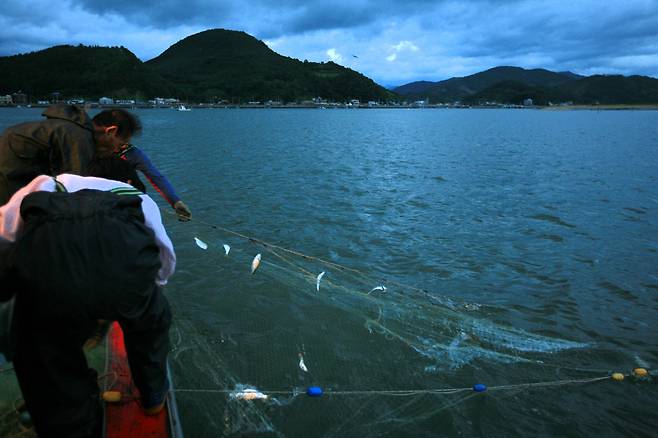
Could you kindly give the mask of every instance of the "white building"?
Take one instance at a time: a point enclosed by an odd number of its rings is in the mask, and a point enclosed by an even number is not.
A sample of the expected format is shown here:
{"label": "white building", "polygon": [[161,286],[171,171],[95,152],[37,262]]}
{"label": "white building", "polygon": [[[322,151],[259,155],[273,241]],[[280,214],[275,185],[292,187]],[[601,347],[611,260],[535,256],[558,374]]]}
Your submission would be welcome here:
{"label": "white building", "polygon": [[106,97],[101,97],[98,102],[101,105],[112,105],[114,104],[114,100],[112,98]]}
{"label": "white building", "polygon": [[178,99],[172,98],[163,98],[157,97],[154,99],[155,105],[170,105],[175,104],[179,102]]}

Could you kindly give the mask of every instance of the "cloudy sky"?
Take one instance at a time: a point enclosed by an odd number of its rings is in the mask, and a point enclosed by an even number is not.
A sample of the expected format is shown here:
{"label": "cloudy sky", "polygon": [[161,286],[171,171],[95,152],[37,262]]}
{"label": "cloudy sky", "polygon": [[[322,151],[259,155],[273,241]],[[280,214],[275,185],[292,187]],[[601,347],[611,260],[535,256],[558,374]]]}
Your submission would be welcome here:
{"label": "cloudy sky", "polygon": [[125,46],[145,61],[156,56],[180,39],[205,29],[220,28],[244,31],[262,40],[277,53],[299,59],[319,62],[331,60],[360,72],[386,86],[399,85],[418,80],[436,81],[455,76],[466,76],[498,65],[512,65],[527,68],[545,68],[556,71],[570,71],[581,74],[639,74],[658,77],[658,0],[331,0],[55,0],[3,0],[0,10],[0,56],[29,52],[60,44]]}

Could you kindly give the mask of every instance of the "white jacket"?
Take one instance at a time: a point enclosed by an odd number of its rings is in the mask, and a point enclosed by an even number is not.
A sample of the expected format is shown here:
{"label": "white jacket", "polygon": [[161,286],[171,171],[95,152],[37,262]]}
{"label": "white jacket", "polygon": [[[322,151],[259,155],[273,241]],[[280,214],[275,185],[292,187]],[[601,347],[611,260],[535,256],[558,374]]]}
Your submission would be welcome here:
{"label": "white jacket", "polygon": [[[0,242],[13,242],[22,230],[23,220],[20,214],[20,207],[24,197],[33,192],[39,191],[56,192],[56,185],[52,176],[42,175],[37,177],[13,195],[6,205],[0,206]],[[169,277],[174,273],[176,261],[173,245],[164,228],[158,206],[148,195],[142,194],[142,208],[146,226],[153,230],[158,248],[161,267],[155,280],[158,285],[165,285]],[[97,177],[85,177],[69,174],[63,174],[56,177],[57,181],[63,185],[69,193],[85,189],[92,189],[106,191],[117,188],[127,188],[134,189],[129,184]]]}

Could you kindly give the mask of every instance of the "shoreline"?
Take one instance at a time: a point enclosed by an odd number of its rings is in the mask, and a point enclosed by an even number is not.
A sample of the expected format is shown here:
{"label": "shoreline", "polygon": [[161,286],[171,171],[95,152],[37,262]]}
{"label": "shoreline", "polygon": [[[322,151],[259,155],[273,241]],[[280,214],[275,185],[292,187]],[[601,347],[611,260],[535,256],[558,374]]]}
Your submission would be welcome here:
{"label": "shoreline", "polygon": [[571,110],[596,110],[598,111],[603,110],[607,111],[626,110],[658,110],[658,104],[611,104],[609,105],[581,105],[559,106],[552,106],[540,107],[540,109],[552,111]]}
{"label": "shoreline", "polygon": [[[592,105],[538,106],[503,105],[451,105],[447,104],[417,105],[361,105],[357,106],[344,104],[324,105],[294,104],[281,105],[229,104],[184,104],[187,108],[196,110],[203,109],[323,109],[497,109],[520,110],[567,111],[647,111],[658,110],[658,104],[626,104]],[[102,105],[93,102],[87,108],[94,109],[125,108],[130,109],[162,109],[177,110],[177,106],[141,104],[130,104]],[[46,108],[53,104],[31,104],[27,105],[0,105],[0,109],[7,108]]]}

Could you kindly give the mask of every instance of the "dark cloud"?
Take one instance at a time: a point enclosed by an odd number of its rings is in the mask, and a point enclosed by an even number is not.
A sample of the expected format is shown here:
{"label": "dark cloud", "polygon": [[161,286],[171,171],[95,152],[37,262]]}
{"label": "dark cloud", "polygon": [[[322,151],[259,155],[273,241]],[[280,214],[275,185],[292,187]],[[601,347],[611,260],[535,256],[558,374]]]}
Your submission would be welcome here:
{"label": "dark cloud", "polygon": [[209,27],[216,27],[220,24],[236,20],[253,29],[258,29],[259,34],[265,37],[274,37],[287,34],[329,29],[343,29],[365,26],[386,17],[413,15],[446,0],[410,0],[406,1],[382,0],[329,1],[323,0],[256,0],[252,1],[228,0],[188,0],[184,1],[172,0],[153,1],[107,0],[74,0],[73,4],[87,11],[97,14],[119,14],[131,22],[160,28],[175,25],[205,25]]}
{"label": "dark cloud", "polygon": [[[592,72],[635,73],[658,76],[658,0],[599,1],[595,0],[324,0],[186,0],[136,1],[124,0],[62,0],[54,8],[50,0],[4,0],[0,13],[0,56],[41,49],[57,44],[77,44],[124,45],[144,60],[154,57],[182,38],[202,30],[218,27],[243,31],[271,43],[273,48],[286,56],[317,61],[327,60],[329,52],[348,66],[388,83],[399,80],[436,80],[455,75],[465,75],[498,65],[513,65],[573,71],[588,74]],[[397,49],[404,41],[418,50]],[[351,58],[351,53],[358,53],[360,58]]]}
{"label": "dark cloud", "polygon": [[386,1],[358,1],[336,2],[319,1],[311,2],[289,2],[290,4],[297,3],[296,12],[287,21],[287,29],[295,33],[332,29],[344,29],[366,27],[387,18],[394,19],[400,17],[404,18],[415,15],[433,5],[440,3],[435,0],[411,0],[406,2]]}
{"label": "dark cloud", "polygon": [[[623,7],[612,7],[604,2],[599,9],[594,2],[583,2],[581,7],[565,12],[561,2],[545,3],[545,7],[534,10],[528,7],[538,2],[525,1],[525,6],[516,10],[512,7],[494,8],[488,12],[480,11],[480,19],[488,15],[489,21],[481,21],[467,29],[469,22],[473,23],[476,16],[452,22],[451,32],[461,36],[458,52],[464,57],[473,58],[493,57],[497,60],[527,58],[543,59],[547,68],[559,68],[566,65],[582,69],[591,67],[593,62],[603,69],[607,61],[612,61],[616,58],[634,55],[656,55],[658,51],[658,2],[629,2]],[[658,73],[654,67],[652,74]]]}
{"label": "dark cloud", "polygon": [[33,24],[38,25],[43,25],[50,22],[53,16],[49,9],[49,3],[44,1],[28,2],[11,0],[4,1],[0,11],[0,22],[6,20],[6,25],[1,28],[3,31],[13,27],[19,33],[21,26],[28,26]]}
{"label": "dark cloud", "polygon": [[[207,0],[187,0],[183,1],[171,0],[147,1],[113,0],[75,0],[74,4],[89,12],[102,15],[111,13],[122,16],[131,23],[151,26],[159,28],[182,25],[205,25],[209,27],[218,27],[214,24],[230,15],[238,3],[229,1],[227,2]],[[246,1],[243,5],[247,5]]]}

